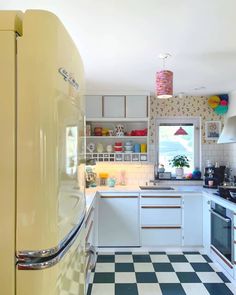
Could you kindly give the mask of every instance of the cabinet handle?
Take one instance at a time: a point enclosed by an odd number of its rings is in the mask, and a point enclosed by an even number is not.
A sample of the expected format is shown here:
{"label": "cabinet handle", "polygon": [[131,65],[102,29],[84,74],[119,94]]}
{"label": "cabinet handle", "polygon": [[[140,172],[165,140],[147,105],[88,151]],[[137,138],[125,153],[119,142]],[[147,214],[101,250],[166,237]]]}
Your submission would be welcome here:
{"label": "cabinet handle", "polygon": [[116,199],[116,198],[120,199],[124,198],[128,199],[127,198],[135,199],[133,198],[138,198],[138,196],[99,196],[102,198],[107,198]]}
{"label": "cabinet handle", "polygon": [[169,205],[165,206],[167,205],[162,206],[160,205],[161,206],[157,206],[153,205],[155,206],[149,205],[151,206],[144,205],[142,206],[141,207],[141,208],[146,209],[179,209],[182,207],[179,205],[173,205],[167,206]]}
{"label": "cabinet handle", "polygon": [[93,221],[92,221],[88,230],[85,240],[87,242],[89,238],[93,225]]}
{"label": "cabinet handle", "polygon": [[92,207],[87,218],[85,222],[85,226],[86,228],[90,220],[91,216],[94,211],[94,207]]}
{"label": "cabinet handle", "polygon": [[[95,247],[90,244],[91,243],[86,243],[86,249],[85,247],[86,255],[87,256],[89,256],[87,268],[86,273],[88,270],[92,270],[95,267],[97,259],[97,256]],[[91,259],[91,257],[93,257],[92,262],[93,263],[90,263]]]}
{"label": "cabinet handle", "polygon": [[161,198],[165,199],[167,198],[174,199],[179,199],[182,197],[180,196],[145,196],[143,195],[140,197],[145,198],[158,198],[163,199]]}
{"label": "cabinet handle", "polygon": [[181,229],[181,226],[142,226],[142,229]]}

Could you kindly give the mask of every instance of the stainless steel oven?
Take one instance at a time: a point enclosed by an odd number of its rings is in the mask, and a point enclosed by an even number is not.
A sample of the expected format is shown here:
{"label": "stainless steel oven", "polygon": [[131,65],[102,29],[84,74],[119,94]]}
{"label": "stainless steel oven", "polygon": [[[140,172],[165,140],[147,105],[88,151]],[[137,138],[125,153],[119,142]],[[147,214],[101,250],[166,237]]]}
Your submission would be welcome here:
{"label": "stainless steel oven", "polygon": [[228,260],[229,262],[233,263],[233,211],[230,210],[214,202],[211,202],[211,243],[213,250],[217,250],[219,255],[224,260],[224,258]]}

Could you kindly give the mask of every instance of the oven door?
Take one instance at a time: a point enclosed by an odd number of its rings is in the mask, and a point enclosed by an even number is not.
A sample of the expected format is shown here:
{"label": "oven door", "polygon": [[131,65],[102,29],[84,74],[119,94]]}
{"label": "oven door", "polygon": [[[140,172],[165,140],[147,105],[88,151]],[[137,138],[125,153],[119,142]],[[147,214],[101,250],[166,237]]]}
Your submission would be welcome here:
{"label": "oven door", "polygon": [[232,248],[232,221],[231,217],[227,213],[227,209],[219,205],[212,202],[211,211],[211,245],[219,251],[227,260],[231,262],[233,261]]}

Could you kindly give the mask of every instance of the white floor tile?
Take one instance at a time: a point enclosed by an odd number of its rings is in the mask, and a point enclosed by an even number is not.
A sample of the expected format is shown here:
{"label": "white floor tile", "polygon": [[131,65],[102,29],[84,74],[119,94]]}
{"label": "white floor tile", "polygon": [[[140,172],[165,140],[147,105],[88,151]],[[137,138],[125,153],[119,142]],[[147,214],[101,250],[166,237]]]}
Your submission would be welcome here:
{"label": "white floor tile", "polygon": [[136,277],[134,272],[119,272],[115,273],[115,283],[136,283]]}
{"label": "white floor tile", "polygon": [[212,272],[196,272],[196,273],[200,279],[202,281],[200,282],[207,283],[221,283],[223,282],[221,278],[216,274],[218,273]]}
{"label": "white floor tile", "polygon": [[96,263],[95,273],[96,272],[114,272],[115,270],[115,264],[113,263]]}
{"label": "white floor tile", "polygon": [[199,263],[203,262],[203,263],[205,262],[206,264],[206,261],[203,256],[199,255],[192,255],[186,254],[185,256],[190,263]]}
{"label": "white floor tile", "polygon": [[148,283],[140,284],[141,283],[137,284],[138,286],[138,291],[139,295],[162,295],[162,293],[159,285],[157,284],[151,283],[153,284]]}
{"label": "white floor tile", "polygon": [[155,272],[154,268],[153,267],[152,263],[134,263],[134,266],[135,272]]}
{"label": "white floor tile", "polygon": [[209,293],[205,287],[202,283],[183,283],[182,286],[183,287],[186,294],[187,295],[209,295]]}
{"label": "white floor tile", "polygon": [[91,295],[115,295],[115,285],[113,284],[93,284],[92,289]]}
{"label": "white floor tile", "polygon": [[236,284],[230,283],[226,283],[226,286],[230,289],[233,294],[236,294]]}
{"label": "white floor tile", "polygon": [[150,255],[151,259],[151,260],[153,263],[157,263],[160,262],[158,263],[165,262],[170,262],[170,261],[167,255]]}
{"label": "white floor tile", "polygon": [[158,278],[158,283],[180,283],[180,282],[175,272],[156,272],[157,280]]}
{"label": "white floor tile", "polygon": [[132,263],[133,261],[132,255],[115,255],[115,262],[118,263]]}
{"label": "white floor tile", "polygon": [[219,266],[217,264],[213,263],[209,263],[209,264],[215,272],[221,272],[221,270]]}
{"label": "white floor tile", "polygon": [[175,272],[194,272],[194,270],[190,263],[172,263],[173,269],[174,267]]}

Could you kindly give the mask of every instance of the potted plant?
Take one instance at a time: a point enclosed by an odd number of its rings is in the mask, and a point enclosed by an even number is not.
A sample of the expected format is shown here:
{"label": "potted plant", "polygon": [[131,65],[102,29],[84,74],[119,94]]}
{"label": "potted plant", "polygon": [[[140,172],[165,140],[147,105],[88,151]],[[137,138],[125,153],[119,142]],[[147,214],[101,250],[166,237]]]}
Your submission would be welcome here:
{"label": "potted plant", "polygon": [[190,167],[188,158],[186,156],[182,155],[178,155],[173,158],[173,159],[169,161],[172,166],[176,168],[176,179],[182,179],[184,174],[184,167]]}

